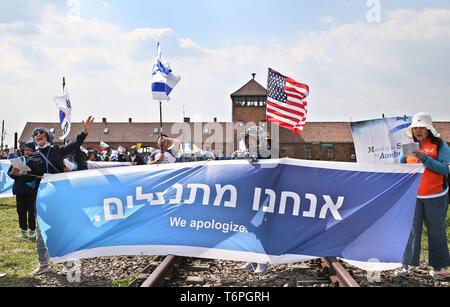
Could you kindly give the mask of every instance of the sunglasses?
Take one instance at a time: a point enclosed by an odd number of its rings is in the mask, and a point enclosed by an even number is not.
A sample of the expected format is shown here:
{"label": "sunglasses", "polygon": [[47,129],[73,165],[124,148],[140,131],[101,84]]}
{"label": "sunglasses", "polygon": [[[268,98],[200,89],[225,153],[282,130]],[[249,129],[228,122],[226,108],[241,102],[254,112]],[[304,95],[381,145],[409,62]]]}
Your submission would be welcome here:
{"label": "sunglasses", "polygon": [[43,130],[39,130],[35,132],[34,135],[34,136],[38,136],[46,133],[47,132]]}

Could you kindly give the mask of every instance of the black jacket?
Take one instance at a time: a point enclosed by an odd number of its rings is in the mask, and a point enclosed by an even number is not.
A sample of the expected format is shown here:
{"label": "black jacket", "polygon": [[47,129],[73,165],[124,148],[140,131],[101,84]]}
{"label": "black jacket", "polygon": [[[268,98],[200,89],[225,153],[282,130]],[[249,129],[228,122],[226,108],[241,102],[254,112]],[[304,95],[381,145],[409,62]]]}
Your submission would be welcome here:
{"label": "black jacket", "polygon": [[88,169],[87,160],[88,158],[86,154],[78,147],[66,157],[68,160],[77,164],[77,170],[79,171]]}
{"label": "black jacket", "polygon": [[135,152],[132,159],[132,155],[130,155],[127,157],[127,161],[130,162],[136,162],[137,165],[145,165],[143,158],[140,153]]}
{"label": "black jacket", "polygon": [[[45,148],[39,149],[31,154],[27,162],[27,166],[31,169],[31,175],[42,176],[46,173],[54,174],[57,173],[64,173],[64,157],[78,148],[82,145],[84,141],[87,136],[85,133],[81,132],[77,137],[75,141],[70,142],[70,143],[60,147],[56,145],[52,145]],[[45,158],[41,156],[43,155],[48,158],[51,163],[47,163]],[[51,165],[53,163],[54,167]]]}
{"label": "black jacket", "polygon": [[27,178],[23,176],[14,176],[12,173],[12,169],[13,167],[11,166],[8,171],[8,176],[12,178],[14,182],[12,190],[14,195],[27,195],[35,193],[37,184],[34,180],[31,181],[27,180]]}

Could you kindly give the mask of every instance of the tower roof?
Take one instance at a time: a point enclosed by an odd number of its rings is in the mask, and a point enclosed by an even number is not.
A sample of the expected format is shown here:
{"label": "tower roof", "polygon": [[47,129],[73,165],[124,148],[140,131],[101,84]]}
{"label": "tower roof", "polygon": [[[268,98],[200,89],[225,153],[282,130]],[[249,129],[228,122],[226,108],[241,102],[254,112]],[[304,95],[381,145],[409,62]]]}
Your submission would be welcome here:
{"label": "tower roof", "polygon": [[240,96],[266,96],[267,94],[267,90],[261,85],[256,81],[253,78],[246,84],[238,90],[232,94],[231,93],[231,97]]}

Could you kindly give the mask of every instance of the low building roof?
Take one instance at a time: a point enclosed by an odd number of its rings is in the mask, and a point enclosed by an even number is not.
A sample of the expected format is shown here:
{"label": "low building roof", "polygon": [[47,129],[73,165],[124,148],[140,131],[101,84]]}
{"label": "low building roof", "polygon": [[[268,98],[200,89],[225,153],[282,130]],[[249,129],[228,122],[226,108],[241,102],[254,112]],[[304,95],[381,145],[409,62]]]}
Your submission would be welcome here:
{"label": "low building roof", "polygon": [[[122,142],[127,143],[149,143],[156,142],[159,135],[159,123],[135,123],[102,122],[98,123],[94,123],[85,142],[105,142],[118,143]],[[280,143],[291,143],[289,144],[318,142],[325,143],[353,143],[353,139],[349,122],[308,122],[300,135],[283,128],[279,129]],[[198,134],[200,128],[202,132],[202,143],[212,136],[220,133],[214,131],[214,127],[222,129],[222,133],[223,143],[233,143],[233,134],[228,133],[230,127],[234,127],[233,123],[229,122],[197,122],[172,122],[168,123],[163,123],[163,133],[169,136],[175,138],[181,135],[185,131],[186,141],[196,142],[194,134]],[[28,122],[25,127],[19,139],[19,143],[24,143],[30,140],[33,129],[40,127],[49,129],[54,128],[55,139],[58,140],[62,133],[59,123]],[[437,131],[441,134],[441,138],[446,142],[450,142],[450,122],[434,122],[433,124]],[[69,140],[74,140],[78,133],[82,131],[82,123],[72,123],[71,131],[68,137]],[[109,128],[108,133],[104,133],[106,128]],[[208,128],[208,132],[205,132],[205,128]]]}
{"label": "low building roof", "polygon": [[231,97],[240,96],[267,96],[267,90],[261,85],[256,81],[252,78],[250,81],[238,90],[232,94],[231,93]]}

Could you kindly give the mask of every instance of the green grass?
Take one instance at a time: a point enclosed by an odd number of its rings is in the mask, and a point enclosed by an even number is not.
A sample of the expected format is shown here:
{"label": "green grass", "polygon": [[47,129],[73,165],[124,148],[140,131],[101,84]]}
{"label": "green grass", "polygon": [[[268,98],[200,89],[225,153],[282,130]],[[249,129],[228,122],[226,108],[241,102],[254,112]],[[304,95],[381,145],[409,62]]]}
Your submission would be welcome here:
{"label": "green grass", "polygon": [[29,284],[34,280],[30,275],[37,265],[37,255],[35,242],[28,239],[23,239],[19,240],[18,236],[20,232],[18,221],[15,198],[8,198],[4,199],[0,199],[0,274],[7,274],[0,278],[0,286],[20,286],[24,284]]}
{"label": "green grass", "polygon": [[131,282],[140,275],[138,274],[134,274],[125,279],[113,281],[112,283],[112,287],[128,287]]}

